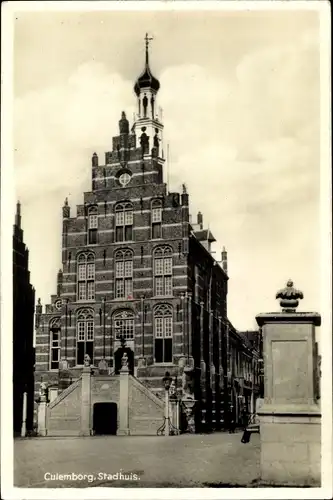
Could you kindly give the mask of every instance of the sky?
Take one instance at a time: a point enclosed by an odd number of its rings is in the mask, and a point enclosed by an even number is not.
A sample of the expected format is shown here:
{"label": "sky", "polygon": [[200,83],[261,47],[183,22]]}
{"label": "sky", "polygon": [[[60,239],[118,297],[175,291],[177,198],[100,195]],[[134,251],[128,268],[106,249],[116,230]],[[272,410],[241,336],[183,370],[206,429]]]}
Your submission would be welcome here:
{"label": "sky", "polygon": [[30,251],[31,280],[44,305],[56,291],[56,274],[61,265],[61,207],[68,196],[73,216],[83,199],[83,192],[91,189],[91,156],[96,150],[102,162],[104,152],[112,149],[112,137],[118,134],[118,121],[123,110],[131,121],[136,104],[133,85],[143,68],[145,32],[153,36],[150,59],[152,72],[160,80],[159,105],[163,107],[165,145],[169,143],[169,182],[171,191],[180,190],[182,182],[187,185],[193,219],[199,209],[217,241],[214,248],[218,261],[223,246],[227,248],[229,273],[228,317],[237,329],[256,329],[255,315],[280,310],[274,294],[291,278],[305,296],[298,310],[320,312],[320,168],[319,17],[316,11],[256,11],[180,12],[170,10],[163,12],[20,12],[16,15],[14,37],[14,135],[15,195],[22,205],[22,224],[25,239]]}

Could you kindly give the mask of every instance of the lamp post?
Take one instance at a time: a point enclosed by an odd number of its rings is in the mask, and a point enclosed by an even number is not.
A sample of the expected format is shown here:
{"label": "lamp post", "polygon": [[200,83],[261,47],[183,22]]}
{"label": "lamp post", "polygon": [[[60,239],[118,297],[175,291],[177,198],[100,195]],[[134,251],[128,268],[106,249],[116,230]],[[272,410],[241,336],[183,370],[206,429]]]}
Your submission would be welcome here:
{"label": "lamp post", "polygon": [[170,414],[169,393],[172,381],[172,377],[171,377],[169,372],[166,372],[162,380],[165,390],[165,410],[164,421],[161,427],[157,431],[157,435],[161,435],[168,436],[170,435],[170,429],[173,434],[178,433],[178,429],[171,424],[170,418]]}
{"label": "lamp post", "polygon": [[165,427],[164,434],[165,436],[169,436],[170,432],[169,419],[169,390],[171,385],[172,379],[169,373],[170,372],[166,372],[164,377],[163,378],[163,382],[165,390]]}

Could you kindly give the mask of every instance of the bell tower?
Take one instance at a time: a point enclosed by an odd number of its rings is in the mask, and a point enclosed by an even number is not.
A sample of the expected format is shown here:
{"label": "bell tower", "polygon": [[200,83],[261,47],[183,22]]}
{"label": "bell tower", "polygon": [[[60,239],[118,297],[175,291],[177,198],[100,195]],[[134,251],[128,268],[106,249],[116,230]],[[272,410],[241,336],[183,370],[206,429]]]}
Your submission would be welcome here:
{"label": "bell tower", "polygon": [[158,112],[157,94],[160,87],[160,83],[152,74],[149,64],[149,43],[152,39],[146,32],[145,41],[145,65],[144,70],[135,83],[134,90],[137,97],[137,112],[135,121],[132,130],[138,138],[145,155],[153,156],[164,159],[163,144],[163,127],[162,118]]}

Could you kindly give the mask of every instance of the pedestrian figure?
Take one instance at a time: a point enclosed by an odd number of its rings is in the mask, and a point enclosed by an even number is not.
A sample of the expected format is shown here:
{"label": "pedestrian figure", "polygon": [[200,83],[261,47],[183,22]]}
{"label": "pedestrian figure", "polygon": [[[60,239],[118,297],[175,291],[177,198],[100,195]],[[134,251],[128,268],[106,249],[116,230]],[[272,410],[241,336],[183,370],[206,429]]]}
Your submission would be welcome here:
{"label": "pedestrian figure", "polygon": [[230,433],[235,433],[235,429],[236,425],[235,420],[233,416],[231,416],[229,426],[229,433],[232,434]]}
{"label": "pedestrian figure", "polygon": [[251,433],[251,432],[246,429],[245,429],[242,437],[241,442],[244,444],[248,443],[250,441]]}

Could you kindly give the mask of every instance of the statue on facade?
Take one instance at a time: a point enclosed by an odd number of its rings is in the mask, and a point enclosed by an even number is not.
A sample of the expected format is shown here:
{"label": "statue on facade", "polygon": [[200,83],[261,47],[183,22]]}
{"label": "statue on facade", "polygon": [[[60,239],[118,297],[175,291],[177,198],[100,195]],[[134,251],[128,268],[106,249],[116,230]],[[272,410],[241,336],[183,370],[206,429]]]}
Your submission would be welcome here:
{"label": "statue on facade", "polygon": [[122,367],[121,370],[124,371],[128,370],[128,356],[126,352],[124,352],[122,357],[121,360]]}
{"label": "statue on facade", "polygon": [[91,363],[91,359],[89,355],[87,353],[84,357],[84,366],[86,367],[90,367]]}
{"label": "statue on facade", "polygon": [[47,386],[46,382],[41,381],[39,389],[40,401],[42,402],[46,402],[47,400]]}

